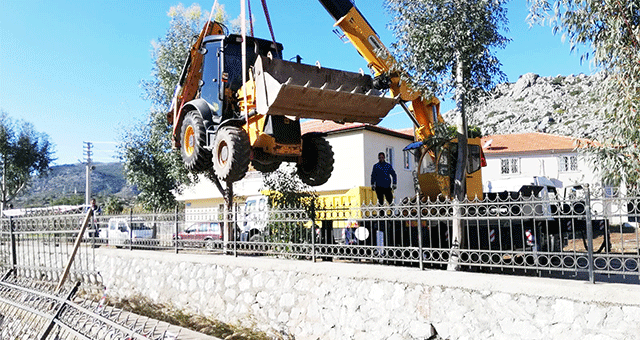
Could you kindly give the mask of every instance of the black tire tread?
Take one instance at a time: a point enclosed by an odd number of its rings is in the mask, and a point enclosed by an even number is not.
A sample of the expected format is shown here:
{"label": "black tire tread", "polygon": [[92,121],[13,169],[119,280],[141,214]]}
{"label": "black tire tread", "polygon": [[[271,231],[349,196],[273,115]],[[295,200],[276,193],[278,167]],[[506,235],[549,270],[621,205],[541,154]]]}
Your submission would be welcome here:
{"label": "black tire tread", "polygon": [[181,127],[181,135],[180,133],[181,142],[184,143],[184,135],[186,130],[189,125],[193,127],[196,138],[196,144],[194,152],[191,156],[187,155],[185,149],[185,145],[181,145],[180,149],[182,158],[186,168],[195,172],[201,172],[210,169],[212,165],[212,155],[210,150],[205,149],[206,143],[206,130],[204,125],[204,121],[201,115],[198,111],[194,110],[189,112],[184,118]]}
{"label": "black tire tread", "polygon": [[334,154],[331,145],[323,137],[315,136],[305,136],[303,140],[302,161],[297,164],[297,173],[302,182],[311,186],[318,186],[326,183],[331,176],[334,166]]}
{"label": "black tire tread", "polygon": [[[250,161],[250,152],[251,147],[248,135],[243,129],[233,126],[226,126],[219,129],[216,135],[216,140],[214,148],[213,165],[214,171],[220,180],[228,183],[237,181],[243,178],[248,170],[248,166]],[[226,141],[230,149],[230,160],[226,165],[222,165],[217,161],[216,156],[218,145],[222,140]]]}
{"label": "black tire tread", "polygon": [[281,164],[281,162],[276,162],[265,164],[261,163],[257,161],[252,161],[251,163],[254,168],[258,171],[264,173],[270,173],[278,169]]}

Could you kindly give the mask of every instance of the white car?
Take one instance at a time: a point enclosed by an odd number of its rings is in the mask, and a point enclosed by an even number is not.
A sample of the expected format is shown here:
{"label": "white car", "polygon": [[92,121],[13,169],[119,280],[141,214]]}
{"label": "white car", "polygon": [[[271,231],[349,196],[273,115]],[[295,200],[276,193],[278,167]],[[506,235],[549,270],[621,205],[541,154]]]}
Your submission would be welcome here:
{"label": "white car", "polygon": [[108,224],[108,228],[104,236],[101,228],[100,238],[108,238],[108,244],[120,247],[131,244],[146,245],[151,245],[154,238],[154,232],[152,228],[148,227],[143,219],[137,218],[132,219],[126,218],[111,218]]}

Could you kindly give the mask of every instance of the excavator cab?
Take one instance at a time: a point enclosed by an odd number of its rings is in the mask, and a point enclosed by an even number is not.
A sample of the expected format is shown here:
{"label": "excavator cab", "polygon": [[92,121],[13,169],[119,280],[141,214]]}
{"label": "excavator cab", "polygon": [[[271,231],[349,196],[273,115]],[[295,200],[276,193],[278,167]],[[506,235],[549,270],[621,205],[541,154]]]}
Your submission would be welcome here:
{"label": "excavator cab", "polygon": [[[422,143],[418,142],[410,144],[404,151],[417,150],[421,150],[417,155],[418,160],[417,173],[418,180],[423,195],[424,195],[435,201],[438,197],[449,197],[451,192],[452,184],[455,174],[458,142],[454,140],[434,151],[421,148]],[[467,174],[466,182],[467,190],[467,196],[471,199],[477,198],[482,199],[483,195],[482,191],[481,168],[486,165],[480,144],[480,138],[468,138],[468,145]]]}

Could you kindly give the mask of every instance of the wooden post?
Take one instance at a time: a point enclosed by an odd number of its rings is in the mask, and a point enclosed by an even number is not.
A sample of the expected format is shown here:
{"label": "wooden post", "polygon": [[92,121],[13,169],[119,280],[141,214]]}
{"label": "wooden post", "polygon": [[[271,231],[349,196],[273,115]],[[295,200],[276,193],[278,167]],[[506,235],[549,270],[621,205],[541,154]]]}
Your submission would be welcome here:
{"label": "wooden post", "polygon": [[74,260],[82,240],[82,238],[89,224],[90,220],[93,215],[93,210],[89,209],[86,215],[81,228],[76,239],[72,253],[68,261],[62,276],[55,290],[56,294],[60,291],[63,285],[69,274],[71,266]]}

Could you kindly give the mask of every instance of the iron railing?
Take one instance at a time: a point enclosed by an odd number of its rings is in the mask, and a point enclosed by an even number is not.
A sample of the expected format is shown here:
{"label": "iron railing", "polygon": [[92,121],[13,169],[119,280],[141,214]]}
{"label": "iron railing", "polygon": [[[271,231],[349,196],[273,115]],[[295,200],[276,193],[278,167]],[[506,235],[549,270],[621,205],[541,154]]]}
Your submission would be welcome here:
{"label": "iron railing", "polygon": [[73,285],[67,285],[58,291],[50,282],[5,274],[0,281],[0,339],[64,340],[69,339],[94,340],[114,340],[137,339],[162,340],[179,339],[181,329],[158,321],[128,313],[120,309],[109,306],[102,300],[93,300],[76,297],[80,281]]}
{"label": "iron railing", "polygon": [[[234,255],[261,255],[314,260],[366,261],[385,264],[416,266],[422,268],[455,268],[500,273],[584,278],[591,281],[621,277],[621,282],[639,280],[640,253],[638,223],[640,219],[640,197],[607,190],[591,190],[584,186],[568,188],[563,193],[531,192],[487,195],[483,200],[469,200],[460,202],[444,199],[429,201],[417,196],[394,205],[317,206],[312,209],[264,207],[246,211],[239,205],[226,214],[218,209],[194,209],[181,213],[137,215],[132,214],[95,216],[90,230],[86,232],[79,257],[72,272],[75,278],[89,283],[101,281],[92,258],[93,247],[106,246],[127,249],[135,248],[179,252],[195,252]],[[0,267],[33,276],[58,276],[73,239],[77,235],[80,215],[20,217],[4,220],[1,238]]]}

